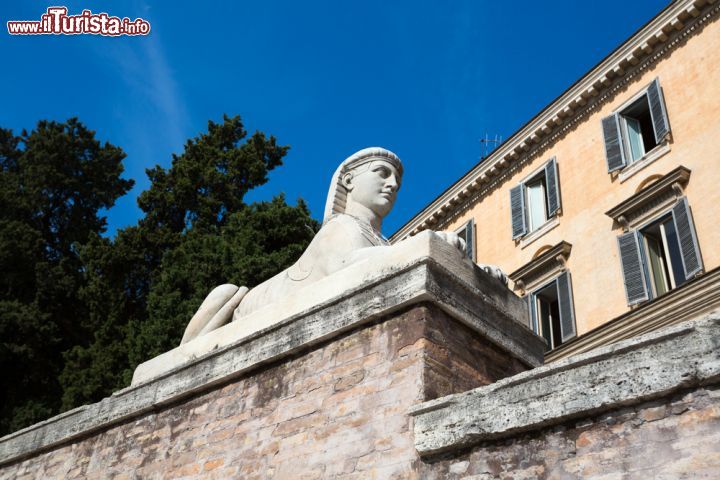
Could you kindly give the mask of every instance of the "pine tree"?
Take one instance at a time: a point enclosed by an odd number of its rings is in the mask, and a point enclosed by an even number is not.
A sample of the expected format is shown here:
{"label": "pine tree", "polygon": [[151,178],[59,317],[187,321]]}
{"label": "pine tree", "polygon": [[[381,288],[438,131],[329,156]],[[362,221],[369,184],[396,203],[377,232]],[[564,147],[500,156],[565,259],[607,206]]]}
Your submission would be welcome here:
{"label": "pine tree", "polygon": [[296,207],[289,206],[281,194],[271,201],[248,205],[243,200],[249,190],[267,182],[269,172],[280,165],[289,147],[277,145],[276,139],[258,132],[248,137],[239,117],[226,117],[222,123],[208,122],[208,131],[188,141],[181,155],[175,155],[169,168],[155,167],[147,171],[152,186],[139,197],[138,202],[144,214],[137,225],[120,231],[114,240],[95,238],[79,251],[86,266],[86,284],[79,294],[89,309],[89,317],[95,326],[93,341],[87,346],[80,345],[67,352],[65,369],[62,375],[64,409],[97,400],[128,384],[137,364],[178,345],[186,324],[212,288],[223,283],[253,286],[289,266],[299,257],[319,227],[301,199]]}
{"label": "pine tree", "polygon": [[120,178],[123,171],[122,161],[125,155],[121,149],[108,143],[101,145],[94,133],[73,117],[64,123],[40,121],[33,131],[16,136],[9,130],[0,129],[0,269],[3,273],[0,279],[0,367],[3,372],[0,388],[0,432],[8,432],[39,420],[59,410],[61,389],[58,377],[63,365],[62,352],[86,341],[91,327],[87,321],[87,309],[77,296],[83,282],[82,264],[79,255],[79,246],[105,230],[106,220],[99,212],[112,206],[116,199],[128,191],[134,182]]}

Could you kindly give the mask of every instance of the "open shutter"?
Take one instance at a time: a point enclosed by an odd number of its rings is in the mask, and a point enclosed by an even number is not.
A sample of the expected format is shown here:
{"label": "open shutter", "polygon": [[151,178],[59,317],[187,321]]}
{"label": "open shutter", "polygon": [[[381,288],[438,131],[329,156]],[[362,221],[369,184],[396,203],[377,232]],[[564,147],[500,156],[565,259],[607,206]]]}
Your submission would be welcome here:
{"label": "open shutter", "polygon": [[553,158],[545,165],[545,175],[547,187],[547,214],[548,218],[552,217],[561,207],[560,201],[558,181],[557,163],[555,158]]}
{"label": "open shutter", "polygon": [[623,149],[621,143],[620,127],[618,114],[614,114],[606,117],[602,120],[602,125],[608,170],[610,172],[623,168],[626,164]]}
{"label": "open shutter", "polygon": [[669,124],[665,105],[663,99],[658,79],[656,78],[648,88],[647,93],[648,100],[654,131],[656,143],[660,144],[669,132]]}
{"label": "open shutter", "polygon": [[521,184],[510,190],[511,214],[512,234],[512,238],[515,239],[520,237],[526,233],[526,229],[524,197],[524,192],[523,185]]}
{"label": "open shutter", "polygon": [[538,335],[540,335],[539,330],[537,323],[536,303],[534,294],[527,293],[525,297],[526,302],[528,307],[529,317],[529,327]]}
{"label": "open shutter", "polygon": [[470,219],[465,226],[465,231],[466,251],[467,255],[471,260],[475,261],[474,246],[475,248],[474,239],[475,235],[474,234],[475,227],[474,223],[474,219]]}
{"label": "open shutter", "polygon": [[672,214],[680,248],[684,272],[686,281],[692,277],[703,269],[699,250],[699,246],[691,214],[686,197],[682,197],[672,209]]}
{"label": "open shutter", "polygon": [[561,335],[563,343],[576,336],[576,332],[574,312],[572,292],[569,272],[563,272],[557,279],[556,283],[557,287],[559,310]]}
{"label": "open shutter", "polygon": [[623,234],[618,237],[618,243],[623,276],[627,299],[629,305],[636,304],[649,298],[644,277],[641,257],[637,233],[633,231]]}

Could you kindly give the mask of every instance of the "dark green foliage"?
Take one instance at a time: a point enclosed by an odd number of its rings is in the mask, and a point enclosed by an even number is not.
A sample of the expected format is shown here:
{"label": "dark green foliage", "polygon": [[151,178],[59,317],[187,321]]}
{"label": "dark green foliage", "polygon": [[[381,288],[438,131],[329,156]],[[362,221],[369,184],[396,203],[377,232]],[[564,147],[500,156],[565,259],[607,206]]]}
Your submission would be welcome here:
{"label": "dark green foliage", "polygon": [[305,203],[299,199],[297,207],[290,207],[285,202],[284,196],[280,195],[269,202],[255,203],[231,216],[223,235],[228,251],[227,260],[230,264],[226,267],[227,278],[239,285],[256,285],[288,267],[298,259],[321,226],[312,219]]}
{"label": "dark green foliage", "polygon": [[209,121],[207,133],[188,141],[183,154],[179,156],[173,155],[172,167],[168,171],[159,166],[146,170],[153,186],[139,196],[138,203],[146,214],[141,224],[156,233],[179,233],[190,227],[199,228],[210,228],[224,224],[228,214],[239,211],[244,205],[243,200],[246,193],[251,189],[267,182],[267,173],[281,164],[288,147],[277,145],[274,137],[266,138],[264,134],[257,132],[244,143],[240,143],[247,134],[238,116],[231,118],[225,116],[222,125]]}
{"label": "dark green foliage", "polygon": [[96,236],[80,249],[85,271],[85,282],[78,295],[87,308],[89,324],[94,326],[86,344],[75,346],[65,353],[65,367],[60,378],[63,388],[62,411],[100,398],[128,384],[123,375],[128,368],[127,343],[127,323],[145,318],[145,298],[151,273],[144,258],[142,243],[138,241],[138,228],[132,227],[119,232],[114,241]]}
{"label": "dark green foliage", "polygon": [[80,291],[80,297],[88,309],[88,321],[95,327],[90,344],[79,345],[65,353],[66,364],[61,379],[64,388],[63,409],[98,400],[128,383],[137,364],[178,345],[187,323],[211,289],[223,283],[253,286],[292,264],[303,251],[319,227],[301,200],[295,208],[287,205],[282,194],[269,202],[246,205],[243,198],[249,190],[266,182],[268,172],[281,164],[288,147],[278,146],[274,138],[257,133],[248,138],[239,117],[225,117],[221,125],[209,121],[208,132],[188,141],[182,154],[174,156],[170,168],[155,167],[146,171],[153,184],[137,200],[145,215],[136,226],[121,230],[113,241],[95,237],[80,250],[86,271],[86,283]]}
{"label": "dark green foliage", "polygon": [[133,326],[130,344],[130,361],[133,366],[178,345],[189,320],[212,288],[223,283],[254,286],[291,265],[306,248],[318,227],[317,223],[312,219],[304,202],[299,201],[297,207],[288,206],[283,196],[279,195],[270,202],[257,203],[243,208],[238,212],[229,215],[226,226],[209,228],[192,228],[183,236],[179,245],[164,255],[160,269],[148,295],[148,320]]}
{"label": "dark green foliage", "polygon": [[97,214],[129,190],[133,182],[121,179],[123,152],[117,147],[95,141],[94,134],[73,118],[64,123],[40,121],[35,131],[14,136],[11,131],[0,129],[0,361],[3,374],[0,390],[0,435],[66,410],[99,399],[128,384],[136,364],[177,345],[191,316],[211,289],[223,283],[254,286],[294,263],[319,227],[301,199],[296,207],[288,206],[281,194],[269,202],[246,205],[243,199],[249,190],[266,182],[269,171],[280,165],[288,148],[258,132],[248,138],[239,117],[225,117],[222,123],[209,122],[207,132],[187,142],[183,154],[174,157],[170,168],[155,167],[147,171],[152,184],[137,200],[144,213],[137,225],[120,230],[113,240],[101,237],[106,220]]}
{"label": "dark green foliage", "polygon": [[61,387],[58,378],[62,365],[62,352],[84,341],[90,332],[85,306],[79,299],[79,291],[83,282],[82,265],[78,252],[79,246],[105,229],[105,219],[98,212],[113,205],[115,200],[129,190],[133,181],[121,179],[123,151],[110,144],[101,145],[76,118],[63,123],[40,121],[34,131],[16,136],[9,130],[0,129],[0,279],[0,368],[3,374],[0,386],[0,432],[7,432],[44,418],[57,411],[60,404]]}

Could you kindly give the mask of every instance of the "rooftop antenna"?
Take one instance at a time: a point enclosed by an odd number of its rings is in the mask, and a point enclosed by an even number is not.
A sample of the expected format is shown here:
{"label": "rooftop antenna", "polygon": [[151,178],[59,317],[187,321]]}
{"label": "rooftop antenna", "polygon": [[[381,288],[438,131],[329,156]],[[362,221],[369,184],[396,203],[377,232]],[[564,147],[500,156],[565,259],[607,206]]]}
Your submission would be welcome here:
{"label": "rooftop antenna", "polygon": [[489,138],[488,134],[485,132],[485,136],[479,140],[481,144],[481,149],[482,153],[480,159],[481,161],[488,157],[491,152],[500,144],[502,143],[502,137],[496,134],[495,134],[493,138]]}

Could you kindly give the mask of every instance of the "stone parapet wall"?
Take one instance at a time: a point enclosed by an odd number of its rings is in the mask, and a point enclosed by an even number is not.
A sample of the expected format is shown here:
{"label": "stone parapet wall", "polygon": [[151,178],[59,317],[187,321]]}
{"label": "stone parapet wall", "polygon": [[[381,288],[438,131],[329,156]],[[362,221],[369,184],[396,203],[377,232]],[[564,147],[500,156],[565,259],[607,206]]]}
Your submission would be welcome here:
{"label": "stone parapet wall", "polygon": [[[129,424],[137,418],[162,411],[260,371],[268,366],[291,361],[318,347],[341,339],[344,335],[395,317],[413,306],[425,304],[443,312],[458,325],[451,330],[436,332],[436,343],[447,348],[453,344],[453,332],[463,332],[462,346],[454,349],[477,374],[456,363],[444,365],[441,357],[423,372],[423,387],[428,393],[420,399],[463,390],[497,379],[506,366],[522,365],[526,368],[542,364],[543,342],[527,328],[524,303],[498,282],[474,265],[459,251],[430,231],[388,251],[388,255],[345,269],[355,277],[355,287],[332,289],[322,293],[323,300],[279,317],[270,326],[237,336],[236,326],[231,324],[212,332],[228,336],[217,346],[201,337],[185,345],[192,348],[176,358],[177,349],[148,362],[158,367],[145,370],[144,379],[97,403],[78,408],[4,437],[0,439],[0,466],[73,442],[78,443],[99,432]],[[486,347],[484,356],[474,357],[467,345],[479,341]],[[157,358],[168,360],[169,364],[157,364]],[[463,376],[453,376],[457,367]]]}
{"label": "stone parapet wall", "polygon": [[526,478],[641,479],[720,478],[720,312],[715,312],[701,318],[526,372],[471,391],[439,398],[410,408],[415,418],[415,445],[423,460],[419,465],[420,479],[522,479]]}
{"label": "stone parapet wall", "polygon": [[441,456],[421,462],[419,478],[426,480],[479,480],[574,479],[597,480],[647,480],[720,479],[720,384],[703,388],[685,390],[661,399],[630,407],[621,407],[601,415],[517,436],[501,441],[484,442],[464,454]]}
{"label": "stone parapet wall", "polygon": [[420,459],[414,447],[411,418],[407,414],[408,407],[439,395],[461,392],[525,370],[525,364],[513,359],[431,304],[423,304],[318,346],[291,359],[277,363],[199,395],[136,418],[0,469],[2,479],[147,478],[282,478],[286,479],[335,478],[413,478]]}
{"label": "stone parapet wall", "polygon": [[181,362],[98,403],[74,410],[0,439],[0,479],[160,478],[329,479],[566,478],[624,479],[631,478],[720,478],[720,312],[541,367],[543,342],[523,324],[523,302],[491,278],[431,236],[424,235],[425,252],[373,277],[356,289],[263,330]]}

